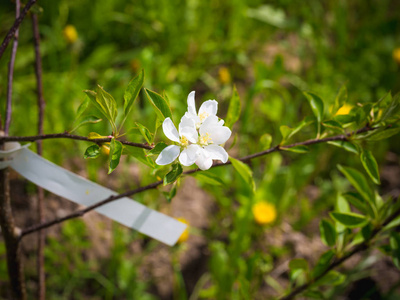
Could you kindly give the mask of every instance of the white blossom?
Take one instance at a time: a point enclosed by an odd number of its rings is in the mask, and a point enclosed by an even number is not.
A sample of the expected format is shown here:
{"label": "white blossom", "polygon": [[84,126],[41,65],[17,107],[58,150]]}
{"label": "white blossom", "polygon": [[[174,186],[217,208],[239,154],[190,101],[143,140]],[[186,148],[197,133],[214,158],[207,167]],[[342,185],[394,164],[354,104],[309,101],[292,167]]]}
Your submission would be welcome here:
{"label": "white blossom", "polygon": [[195,92],[193,91],[188,95],[187,102],[188,106],[188,110],[185,114],[184,116],[191,119],[195,121],[196,128],[199,128],[204,121],[210,116],[216,116],[216,115],[218,108],[218,102],[215,100],[208,100],[203,103],[200,107],[199,112],[197,113],[195,105]]}

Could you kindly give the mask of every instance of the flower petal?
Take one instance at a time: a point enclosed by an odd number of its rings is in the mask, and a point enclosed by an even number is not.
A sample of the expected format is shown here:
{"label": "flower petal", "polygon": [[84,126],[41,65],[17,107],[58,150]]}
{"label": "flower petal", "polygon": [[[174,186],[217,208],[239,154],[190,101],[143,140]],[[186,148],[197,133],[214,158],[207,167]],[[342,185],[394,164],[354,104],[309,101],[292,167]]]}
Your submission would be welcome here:
{"label": "flower petal", "polygon": [[196,109],[195,106],[195,91],[191,91],[193,92],[189,93],[187,100],[188,108],[188,112],[193,115],[197,115]]}
{"label": "flower petal", "polygon": [[179,127],[179,131],[181,131],[181,128],[186,127],[191,127],[195,128],[195,121],[194,119],[189,117],[189,116],[185,114],[181,119],[180,122],[181,123],[177,126]]}
{"label": "flower petal", "polygon": [[180,128],[180,133],[179,131],[180,136],[184,136],[192,143],[197,143],[198,139],[198,133],[195,127],[182,127],[184,128]]}
{"label": "flower petal", "polygon": [[198,167],[202,170],[208,170],[212,165],[212,158],[208,156],[208,155],[204,150],[199,152],[199,156],[195,162]]}
{"label": "flower petal", "polygon": [[179,142],[179,135],[177,130],[171,119],[169,117],[165,119],[162,125],[164,134],[172,141],[177,142]]}
{"label": "flower petal", "polygon": [[201,106],[199,110],[199,117],[202,113],[206,112],[208,115],[209,116],[216,115],[218,107],[218,102],[215,100],[206,100]]}
{"label": "flower petal", "polygon": [[214,145],[209,145],[205,147],[204,146],[204,151],[206,151],[208,153],[209,157],[213,159],[220,160],[224,163],[226,163],[228,159],[228,154],[224,148],[220,146],[216,145],[212,144]]}
{"label": "flower petal", "polygon": [[190,166],[193,164],[194,164],[198,157],[200,150],[201,152],[201,147],[197,145],[192,144],[182,151],[179,157],[179,161],[180,161],[182,165],[186,166]]}
{"label": "flower petal", "polygon": [[232,132],[231,131],[228,127],[224,126],[216,126],[212,128],[212,129],[209,133],[213,143],[219,145],[225,143],[230,137]]}
{"label": "flower petal", "polygon": [[166,165],[172,163],[179,155],[180,151],[180,147],[176,145],[170,145],[163,149],[162,151],[157,158],[155,162],[159,165]]}

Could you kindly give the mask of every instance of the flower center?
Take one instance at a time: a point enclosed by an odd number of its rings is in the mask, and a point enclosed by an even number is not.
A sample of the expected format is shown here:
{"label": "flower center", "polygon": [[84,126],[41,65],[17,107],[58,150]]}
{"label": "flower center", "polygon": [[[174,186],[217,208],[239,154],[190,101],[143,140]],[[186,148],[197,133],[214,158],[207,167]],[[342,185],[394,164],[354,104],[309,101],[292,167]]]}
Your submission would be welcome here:
{"label": "flower center", "polygon": [[209,133],[204,133],[206,134],[202,134],[199,139],[199,143],[203,146],[206,146],[213,143]]}
{"label": "flower center", "polygon": [[188,139],[184,136],[183,135],[180,139],[180,143],[183,147],[187,147],[189,144],[189,143]]}
{"label": "flower center", "polygon": [[201,122],[202,122],[210,115],[208,114],[210,113],[204,112],[200,114],[199,117]]}

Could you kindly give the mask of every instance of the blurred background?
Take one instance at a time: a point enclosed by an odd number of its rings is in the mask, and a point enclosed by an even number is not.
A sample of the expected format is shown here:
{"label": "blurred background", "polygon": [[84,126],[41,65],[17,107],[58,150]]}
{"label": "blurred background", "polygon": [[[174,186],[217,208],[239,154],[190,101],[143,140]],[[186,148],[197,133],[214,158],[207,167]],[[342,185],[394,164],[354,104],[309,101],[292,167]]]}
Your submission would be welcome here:
{"label": "blurred background", "polygon": [[[186,98],[190,91],[195,90],[197,105],[210,98],[219,101],[219,117],[224,118],[235,84],[242,102],[242,114],[226,147],[232,157],[239,157],[262,150],[268,133],[273,145],[280,142],[280,125],[293,127],[312,112],[302,91],[313,91],[332,106],[340,89],[347,88],[349,105],[379,100],[390,90],[394,94],[400,91],[400,4],[397,0],[306,1],[298,2],[287,0],[265,1],[224,0],[210,1],[189,0],[149,1],[103,0],[55,1],[41,0],[33,9],[39,16],[43,65],[44,95],[46,102],[45,133],[59,133],[73,128],[76,110],[85,97],[83,90],[96,88],[98,83],[122,105],[125,87],[141,69],[145,70],[145,87],[168,95],[175,121],[186,111]],[[289,285],[287,262],[292,257],[303,257],[313,262],[326,248],[319,239],[318,221],[334,206],[337,193],[350,187],[335,168],[338,163],[360,168],[361,164],[356,157],[332,146],[315,145],[308,154],[278,153],[251,162],[258,190],[253,197],[230,166],[209,171],[221,178],[225,185],[215,186],[203,179],[186,178],[182,180],[177,195],[170,204],[161,191],[151,191],[135,196],[136,200],[175,217],[184,218],[190,225],[189,232],[176,247],[168,247],[92,213],[85,217],[48,230],[45,252],[48,299],[263,299],[281,294]],[[118,191],[124,191],[153,182],[158,175],[156,171],[132,158],[125,158],[113,175],[107,175],[107,155],[94,160],[83,160],[83,153],[89,144],[70,140],[45,140],[44,156],[57,164]],[[13,111],[10,135],[35,135],[37,122],[36,89],[32,26],[29,14],[21,25],[14,77]],[[368,261],[358,257],[344,268],[350,279],[324,291],[326,297],[339,297],[366,286],[382,299],[396,299],[400,276],[377,252]],[[381,167],[382,184],[378,189],[382,195],[399,196],[400,181],[398,136],[387,141],[366,145],[375,155]],[[16,218],[19,226],[26,226],[37,222],[30,212],[36,205],[35,187],[14,174],[12,184]],[[156,115],[141,92],[126,124],[127,141],[145,142],[138,131],[128,131],[139,121],[153,132]],[[31,236],[24,241],[29,299],[35,299],[37,276],[35,269],[35,238]],[[64,214],[77,206],[48,193],[46,199],[46,214],[48,218]],[[14,2],[6,0],[0,2],[0,36],[4,37],[14,21]],[[0,61],[0,99],[6,99],[7,66],[10,53],[9,48]],[[0,242],[0,288],[5,298],[7,283],[4,243]],[[93,130],[107,136],[111,131],[105,122],[78,129],[77,134],[86,135]],[[315,137],[312,128],[297,134],[296,141]],[[257,210],[271,216],[267,221],[257,219]],[[166,140],[161,132],[155,141]],[[3,117],[5,105],[1,105],[0,112]],[[269,204],[262,207],[255,206],[260,202]],[[378,276],[384,269],[388,276]]]}

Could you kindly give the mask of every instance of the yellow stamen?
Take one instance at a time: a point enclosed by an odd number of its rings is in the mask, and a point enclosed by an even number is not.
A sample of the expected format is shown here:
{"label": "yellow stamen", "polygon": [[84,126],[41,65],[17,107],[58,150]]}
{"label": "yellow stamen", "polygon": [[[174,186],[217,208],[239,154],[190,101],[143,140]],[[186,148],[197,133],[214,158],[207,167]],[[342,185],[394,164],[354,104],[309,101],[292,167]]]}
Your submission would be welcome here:
{"label": "yellow stamen", "polygon": [[183,136],[180,138],[180,142],[183,147],[187,147],[189,144],[189,143],[188,139],[184,136]]}
{"label": "yellow stamen", "polygon": [[204,133],[206,134],[202,134],[199,139],[199,143],[204,146],[208,145],[213,143],[209,133]]}
{"label": "yellow stamen", "polygon": [[204,112],[200,114],[199,117],[201,122],[202,122],[210,115],[206,112]]}

